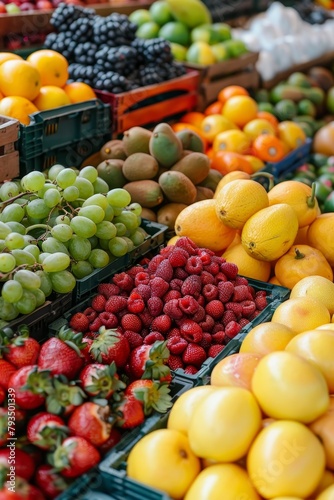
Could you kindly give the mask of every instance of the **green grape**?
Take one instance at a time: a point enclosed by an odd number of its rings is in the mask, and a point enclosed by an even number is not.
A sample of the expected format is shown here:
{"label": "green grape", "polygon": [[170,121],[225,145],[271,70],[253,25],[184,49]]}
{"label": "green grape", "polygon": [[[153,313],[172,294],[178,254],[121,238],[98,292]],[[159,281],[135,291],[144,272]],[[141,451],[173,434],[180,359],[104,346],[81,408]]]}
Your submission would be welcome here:
{"label": "green grape", "polygon": [[107,200],[110,205],[114,207],[124,208],[125,207],[131,203],[131,197],[128,191],[122,188],[115,188],[110,190],[107,194]]}
{"label": "green grape", "polygon": [[29,253],[35,257],[36,262],[38,261],[40,253],[39,247],[36,245],[32,244],[28,244],[28,245],[24,247],[24,250]]}
{"label": "green grape", "polygon": [[0,251],[4,250],[5,248],[5,241],[4,239],[0,239]]}
{"label": "green grape", "polygon": [[57,188],[53,188],[46,191],[43,198],[45,205],[50,208],[53,208],[59,204],[61,200],[61,195]]}
{"label": "green grape", "polygon": [[25,244],[24,248],[28,245],[32,244],[35,245],[37,244],[37,240],[31,235],[29,234],[25,234],[27,235],[23,235],[24,240]]}
{"label": "green grape", "polygon": [[73,238],[69,241],[69,245],[68,249],[72,258],[76,260],[87,260],[89,256],[92,249],[90,241],[86,238],[82,238],[76,235],[73,235]]}
{"label": "green grape", "polygon": [[78,214],[79,216],[86,217],[92,221],[96,224],[97,224],[104,220],[105,214],[104,210],[99,206],[97,205],[92,205],[90,206],[83,206],[83,207],[79,209]]}
{"label": "green grape", "polygon": [[96,181],[98,177],[98,173],[96,168],[92,166],[86,166],[79,171],[79,176],[84,178],[86,179],[93,184]]}
{"label": "green grape", "polygon": [[79,190],[79,197],[83,199],[87,199],[88,198],[94,194],[94,189],[92,184],[86,179],[82,177],[78,176],[74,184]]}
{"label": "green grape", "polygon": [[19,249],[13,249],[11,253],[14,257],[16,261],[16,266],[20,266],[24,264],[28,265],[32,265],[36,263],[36,258],[30,253],[25,250]]}
{"label": "green grape", "polygon": [[43,188],[46,179],[43,173],[38,171],[32,171],[24,176],[21,180],[21,185],[24,191],[31,191],[35,192],[38,191]]}
{"label": "green grape", "polygon": [[94,236],[93,236],[88,239],[91,245],[91,249],[95,248],[97,247],[99,242],[99,241],[95,234]]}
{"label": "green grape", "polygon": [[68,255],[69,254],[68,250],[64,244],[62,242],[51,236],[50,236],[43,241],[41,246],[43,252],[47,252],[52,254],[55,253],[61,252]]}
{"label": "green grape", "polygon": [[113,223],[108,221],[103,221],[99,223],[98,222],[97,227],[96,236],[100,239],[105,239],[109,240],[115,237],[117,233],[117,229]]}
{"label": "green grape", "polygon": [[1,291],[1,295],[4,300],[10,303],[14,303],[18,301],[22,297],[23,291],[23,289],[20,283],[14,280],[9,280],[4,283]]}
{"label": "green grape", "polygon": [[16,203],[12,203],[12,204],[6,206],[3,210],[1,214],[1,221],[6,223],[9,222],[15,221],[16,222],[21,222],[23,218],[25,215],[25,209],[20,205]]}
{"label": "green grape", "polygon": [[19,186],[14,182],[9,181],[2,184],[0,188],[0,199],[3,201],[7,201],[7,200],[16,196],[20,193]]}
{"label": "green grape", "polygon": [[126,234],[127,230],[126,226],[122,223],[121,222],[117,222],[113,225],[115,225],[117,232],[116,236],[124,236]]}
{"label": "green grape", "polygon": [[72,273],[66,270],[58,272],[52,273],[50,275],[53,288],[54,291],[58,293],[68,293],[72,291],[75,287],[76,283],[76,280]]}
{"label": "green grape", "polygon": [[45,296],[46,297],[50,296],[53,290],[50,275],[44,271],[40,270],[37,270],[35,274],[39,276],[41,281],[41,284],[40,288],[43,292]]}
{"label": "green grape", "polygon": [[138,226],[138,220],[137,215],[136,215],[132,212],[123,210],[123,212],[118,216],[114,218],[114,223],[120,222],[124,224],[128,230],[136,229]]}
{"label": "green grape", "polygon": [[69,225],[65,224],[56,224],[51,230],[51,235],[55,238],[61,242],[65,242],[69,241],[72,237],[73,235],[73,231],[71,227]]}
{"label": "green grape", "polygon": [[123,210],[123,208],[119,207],[112,206],[114,214],[114,216],[118,216],[122,214]]}
{"label": "green grape", "polygon": [[55,181],[58,174],[58,173],[64,169],[66,167],[60,164],[54,164],[48,171],[48,177],[51,181]]}
{"label": "green grape", "polygon": [[11,321],[18,317],[19,316],[19,312],[16,307],[12,304],[6,301],[1,297],[0,298],[0,318],[6,321]]}
{"label": "green grape", "polygon": [[107,197],[102,194],[94,194],[84,201],[83,206],[82,204],[83,207],[92,206],[99,206],[105,211],[108,206],[108,202],[106,198]]}
{"label": "green grape", "polygon": [[77,176],[75,172],[70,168],[66,168],[62,170],[61,170],[56,177],[56,182],[60,188],[64,189],[72,185],[75,183]]}
{"label": "green grape", "polygon": [[145,237],[141,231],[139,231],[136,229],[134,233],[130,235],[130,238],[134,245],[134,246],[138,246],[142,244],[145,240]]}
{"label": "green grape", "polygon": [[109,250],[109,241],[111,240],[101,239],[99,240],[98,241],[98,247],[99,247],[104,250],[108,252]]}
{"label": "green grape", "polygon": [[14,276],[14,280],[19,282],[22,286],[24,288],[28,290],[36,289],[40,288],[41,282],[39,276],[35,273],[31,271],[25,269],[23,270],[19,270],[15,272]]}
{"label": "green grape", "polygon": [[69,202],[73,202],[79,198],[80,194],[79,190],[76,186],[72,185],[64,189],[62,195],[65,201]]}
{"label": "green grape", "polygon": [[37,290],[32,290],[32,292],[35,296],[36,300],[36,308],[40,307],[41,306],[45,303],[46,299],[44,292],[40,289],[35,289]]}
{"label": "green grape", "polygon": [[26,228],[22,223],[13,221],[14,222],[7,222],[7,224],[11,229],[12,232],[15,232],[21,234],[23,237],[26,233]]}
{"label": "green grape", "polygon": [[128,247],[128,252],[131,252],[134,248],[134,244],[132,240],[128,237],[126,236],[122,236],[124,237],[121,237],[126,243]]}
{"label": "green grape", "polygon": [[43,264],[44,261],[46,257],[50,256],[51,255],[53,254],[46,252],[41,252],[38,258],[38,262],[39,264]]}
{"label": "green grape", "polygon": [[46,206],[44,200],[42,199],[34,199],[26,206],[26,210],[28,217],[37,220],[45,219],[44,218],[48,217],[50,211],[49,207]]}
{"label": "green grape", "polygon": [[12,271],[16,266],[16,261],[13,255],[12,255],[8,253],[1,253],[0,256],[0,272],[3,273],[7,273]]}
{"label": "green grape", "polygon": [[24,314],[29,314],[33,312],[36,308],[37,304],[37,301],[35,296],[33,292],[30,290],[23,289],[23,293],[21,298],[20,299],[20,300],[15,303],[15,306],[19,312],[19,313]]}
{"label": "green grape", "polygon": [[95,235],[96,231],[97,230],[96,225],[93,221],[86,217],[80,216],[76,216],[71,220],[70,225],[76,235],[81,237],[84,238],[88,238]]}
{"label": "green grape", "polygon": [[109,249],[112,255],[116,257],[120,257],[128,253],[128,245],[126,241],[121,237],[115,237],[109,241]]}
{"label": "green grape", "polygon": [[22,249],[25,245],[23,235],[15,232],[11,232],[5,239],[5,242],[6,246],[9,250],[18,249]]}
{"label": "green grape", "polygon": [[45,272],[52,273],[61,271],[65,270],[69,267],[70,263],[70,258],[67,254],[60,252],[56,252],[46,257],[43,261],[43,269]]}
{"label": "green grape", "polygon": [[88,260],[91,265],[95,268],[102,268],[109,264],[110,258],[109,260],[109,256],[107,252],[101,249],[93,249],[90,255]]}
{"label": "green grape", "polygon": [[107,194],[107,193],[109,190],[109,186],[106,181],[105,182],[102,178],[98,177],[94,183],[92,184],[94,189],[94,193],[98,193]]}
{"label": "green grape", "polygon": [[114,216],[114,212],[113,208],[109,205],[108,205],[105,211],[105,215],[104,220],[112,222],[111,221],[113,220]]}
{"label": "green grape", "polygon": [[132,203],[127,207],[127,211],[128,210],[132,212],[136,214],[134,215],[140,216],[142,212],[142,206],[138,203],[134,203],[136,202]]}
{"label": "green grape", "polygon": [[92,265],[87,261],[86,260],[84,261],[80,260],[75,263],[73,263],[71,267],[71,271],[76,278],[78,279],[82,279],[88,276],[92,273],[94,269]]}
{"label": "green grape", "polygon": [[60,215],[56,217],[55,222],[57,224],[63,224],[70,225],[70,223],[71,219],[68,216],[64,215]]}
{"label": "green grape", "polygon": [[39,198],[44,198],[44,196],[47,191],[51,189],[55,189],[55,188],[54,184],[50,183],[51,182],[46,182],[42,188],[37,192]]}
{"label": "green grape", "polygon": [[5,239],[7,235],[11,233],[11,228],[5,223],[1,221],[0,222],[0,237],[1,239]]}

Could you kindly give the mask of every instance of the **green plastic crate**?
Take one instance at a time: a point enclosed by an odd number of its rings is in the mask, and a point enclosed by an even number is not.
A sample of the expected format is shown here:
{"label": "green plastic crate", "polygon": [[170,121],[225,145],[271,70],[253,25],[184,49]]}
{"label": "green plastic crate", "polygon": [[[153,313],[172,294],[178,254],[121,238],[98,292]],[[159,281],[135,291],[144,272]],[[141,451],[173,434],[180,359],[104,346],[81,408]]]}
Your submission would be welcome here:
{"label": "green plastic crate", "polygon": [[119,497],[112,495],[109,489],[108,482],[104,476],[100,473],[98,469],[95,469],[83,475],[78,479],[74,481],[72,485],[61,494],[57,496],[55,500],[123,500]]}

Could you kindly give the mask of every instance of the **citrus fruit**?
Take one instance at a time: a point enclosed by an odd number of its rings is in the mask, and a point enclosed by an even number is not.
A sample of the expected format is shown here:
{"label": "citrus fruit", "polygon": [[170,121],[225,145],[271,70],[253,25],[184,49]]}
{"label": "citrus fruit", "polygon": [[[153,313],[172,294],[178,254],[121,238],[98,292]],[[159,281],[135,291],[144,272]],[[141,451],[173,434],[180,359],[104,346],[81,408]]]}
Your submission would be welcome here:
{"label": "citrus fruit", "polygon": [[56,86],[49,85],[47,86],[41,87],[39,94],[33,102],[39,110],[46,110],[55,108],[71,104],[70,98],[69,97],[64,90]]}
{"label": "citrus fruit", "polygon": [[277,118],[276,118],[274,114],[269,112],[270,111],[258,111],[257,116],[257,118],[261,119],[265,119],[267,121],[271,123],[275,130],[276,132],[279,122]]}
{"label": "citrus fruit", "polygon": [[148,39],[158,38],[160,28],[159,24],[158,24],[153,21],[148,21],[146,22],[145,22],[139,26],[136,32],[136,36],[139,38]]}
{"label": "citrus fruit", "polygon": [[267,354],[271,352],[284,350],[286,346],[296,334],[292,330],[292,329],[285,325],[271,321],[269,322],[260,323],[251,329],[243,340],[240,349],[240,353],[256,353],[262,355]]}
{"label": "citrus fruit", "polygon": [[181,238],[179,237],[181,236],[174,235],[176,236],[174,236],[168,240],[167,244],[168,246],[173,245],[175,245],[176,241]]}
{"label": "citrus fruit", "polygon": [[282,286],[280,282],[279,281],[276,276],[272,276],[268,282],[275,285]]}
{"label": "citrus fruit", "polygon": [[219,192],[216,199],[216,213],[219,219],[226,225],[235,229],[241,229],[249,218],[260,210],[269,206],[268,193],[262,185],[256,181],[249,179],[240,179],[238,180],[231,181],[222,188]]}
{"label": "citrus fruit", "polygon": [[334,485],[331,485],[319,494],[316,498],[316,500],[333,500],[334,498]]}
{"label": "citrus fruit", "polygon": [[184,24],[180,22],[176,21],[170,21],[162,26],[159,31],[158,36],[173,43],[177,43],[184,46],[188,46],[190,42],[190,33],[188,27]]}
{"label": "citrus fruit", "polygon": [[198,457],[224,462],[232,462],[241,459],[247,452],[251,443],[261,427],[261,414],[260,409],[252,393],[246,389],[239,387],[217,387],[215,391],[202,400],[195,408],[189,425],[188,436],[191,449]]}
{"label": "citrus fruit", "polygon": [[244,388],[250,390],[251,388],[251,380],[254,372],[261,358],[261,355],[253,353],[236,353],[224,358],[215,365],[211,374],[210,382],[212,386],[223,387],[231,386]]}
{"label": "citrus fruit", "polygon": [[204,42],[208,43],[210,45],[217,44],[220,42],[220,38],[219,33],[216,32],[218,31],[213,30],[212,26],[207,24],[203,24],[196,27],[191,30],[191,41],[192,43],[201,41]]}
{"label": "citrus fruit", "polygon": [[173,20],[173,17],[169,6],[167,1],[162,0],[158,0],[151,4],[150,8],[149,9],[149,13],[153,21],[162,26],[163,25]]}
{"label": "citrus fruit", "polygon": [[232,97],[239,96],[249,96],[249,94],[248,90],[243,87],[236,85],[232,85],[225,87],[219,91],[218,96],[218,101],[220,101],[224,105],[226,101]]}
{"label": "citrus fruit", "polygon": [[246,252],[244,248],[241,243],[232,246],[232,244],[225,250],[222,256],[228,262],[233,263],[237,265],[239,274],[240,274],[249,278],[256,279],[262,281],[268,281],[271,271],[271,266],[270,262],[260,261],[252,257]]}
{"label": "citrus fruit", "polygon": [[70,99],[71,103],[76,103],[90,100],[92,99],[96,99],[96,95],[93,89],[87,84],[83,82],[71,82],[63,87],[63,89]]}
{"label": "citrus fruit", "polygon": [[208,141],[213,142],[216,136],[221,132],[234,129],[239,129],[236,125],[224,117],[220,114],[213,114],[204,117],[200,125],[201,131]]}
{"label": "citrus fruit", "polygon": [[324,446],[326,457],[326,467],[330,470],[326,470],[322,479],[317,488],[315,494],[319,493],[334,483],[334,409],[334,398],[333,394],[330,398],[330,404],[328,410],[316,420],[310,424],[310,428],[319,438]]}
{"label": "citrus fruit", "polygon": [[228,130],[218,133],[214,139],[213,144],[213,149],[215,152],[220,151],[228,151],[235,152],[241,154],[246,154],[250,151],[251,141],[243,131],[239,130],[231,129],[233,130]]}
{"label": "citrus fruit", "polygon": [[136,25],[138,27],[147,22],[149,22],[153,20],[150,13],[147,9],[137,9],[129,14],[128,19],[129,17],[129,21]]}
{"label": "citrus fruit", "polygon": [[197,500],[206,498],[214,500],[221,498],[222,491],[224,493],[224,500],[244,499],[251,500],[259,500],[260,498],[250,480],[245,470],[240,466],[236,464],[213,464],[201,471],[190,487],[183,500]]}
{"label": "citrus fruit", "polygon": [[178,61],[182,62],[186,60],[187,49],[188,48],[178,43],[176,43],[170,42],[171,50],[171,52],[175,60]]}
{"label": "citrus fruit", "polygon": [[248,52],[247,48],[245,44],[242,40],[238,39],[229,39],[231,40],[227,40],[224,42],[227,49],[230,57],[233,58],[237,58]]}
{"label": "citrus fruit", "polygon": [[214,102],[205,108],[204,112],[205,116],[207,116],[213,114],[221,114],[222,107],[222,103],[220,101],[216,101]]}
{"label": "citrus fruit", "polygon": [[245,173],[249,176],[253,171],[252,167],[250,163],[245,157],[244,155],[235,152],[229,151],[216,151],[212,150],[211,168],[220,172],[224,177],[232,172],[241,172]]}
{"label": "citrus fruit", "polygon": [[260,170],[265,167],[265,163],[259,158],[255,156],[251,155],[244,155],[245,159],[251,164],[252,168],[252,169],[254,173]]}
{"label": "citrus fruit", "polygon": [[258,157],[265,162],[277,162],[283,159],[286,153],[285,150],[284,145],[280,139],[275,136],[266,134],[262,134],[257,136],[254,140],[252,144],[252,153]]}
{"label": "citrus fruit", "polygon": [[229,52],[224,42],[222,43],[216,43],[210,46],[217,62],[226,60],[230,58]]}
{"label": "citrus fruit", "polygon": [[290,298],[301,297],[311,297],[316,299],[323,303],[328,310],[330,315],[334,314],[334,285],[333,281],[324,277],[320,275],[314,275],[305,277],[298,282],[291,290]]}
{"label": "citrus fruit", "polygon": [[334,323],[331,322],[331,323],[324,324],[317,327],[316,330],[334,330]]}
{"label": "citrus fruit", "polygon": [[[305,423],[310,423],[326,411],[329,405],[329,395],[326,381],[320,370],[311,363],[294,353],[284,350],[269,353],[261,358],[253,375],[251,386],[252,391],[265,415],[277,419],[295,420]],[[312,405],[308,404],[312,396]]]}
{"label": "citrus fruit", "polygon": [[334,239],[334,213],[327,213],[316,216],[316,218],[309,227],[307,234],[308,243],[313,247],[321,251],[331,266],[334,267],[334,247],[333,243]]}
{"label": "citrus fruit", "polygon": [[275,129],[273,125],[268,121],[264,119],[259,118],[255,118],[247,123],[243,128],[243,131],[249,136],[251,140],[253,140],[260,135],[263,134],[275,135]]}
{"label": "citrus fruit", "polygon": [[217,198],[219,191],[228,183],[233,180],[240,179],[250,179],[250,174],[247,173],[243,171],[237,170],[235,170],[228,173],[226,173],[218,183],[216,187],[214,198]]}
{"label": "citrus fruit", "polygon": [[12,59],[14,60],[9,60],[0,65],[0,91],[6,96],[16,96],[23,97],[31,101],[35,99],[39,92],[41,85],[41,79],[38,70],[28,62],[20,59]]}
{"label": "citrus fruit", "polygon": [[210,65],[215,63],[216,61],[215,57],[210,45],[206,42],[198,41],[191,44],[187,51],[186,57],[186,61],[192,63],[203,65]]}
{"label": "citrus fruit", "polygon": [[6,97],[0,100],[0,115],[2,115],[17,119],[24,125],[29,125],[30,121],[30,117],[29,115],[38,111],[37,107],[33,103],[27,99],[23,97],[15,96],[9,96],[11,97]]}
{"label": "citrus fruit", "polygon": [[296,123],[292,121],[283,121],[278,124],[278,136],[280,140],[287,144],[290,149],[295,149],[303,145],[306,140],[306,136],[304,132],[300,126]]}
{"label": "citrus fruit", "polygon": [[[265,261],[272,261],[277,259],[287,252],[292,245],[298,230],[298,220],[296,215],[292,208],[286,204],[277,204],[258,211],[247,220],[242,230],[241,237],[242,244],[248,254],[257,259]],[[289,222],[288,226],[286,223],[287,219]]]}
{"label": "citrus fruit", "polygon": [[200,129],[205,116],[203,113],[195,111],[191,111],[191,112],[186,113],[180,118],[180,122],[183,123],[191,124]]}
{"label": "citrus fruit", "polygon": [[325,465],[325,456],[323,448],[320,442],[307,426],[299,422],[280,420],[272,423],[260,431],[253,443],[247,457],[247,468],[250,479],[261,496],[265,498],[272,498],[279,496],[296,496],[303,499],[309,497],[317,486],[323,474]]}
{"label": "citrus fruit", "polygon": [[68,63],[65,57],[61,54],[53,50],[43,49],[34,52],[28,56],[27,61],[37,69],[41,77],[41,86],[50,85],[54,85],[62,88],[65,85],[68,78]]}
{"label": "citrus fruit", "polygon": [[244,127],[248,122],[256,118],[257,113],[258,109],[256,101],[247,95],[237,95],[229,98],[224,104],[222,110],[222,114],[228,119],[240,127]]}
{"label": "citrus fruit", "polygon": [[15,60],[13,59],[19,60],[23,60],[22,57],[16,54],[9,52],[0,52],[0,65],[5,62],[9,60]]}
{"label": "citrus fruit", "polygon": [[291,328],[295,333],[300,333],[304,331],[314,329],[323,324],[330,322],[330,315],[328,309],[317,299],[309,297],[294,297],[278,305],[272,317],[272,321],[284,324]]}
{"label": "citrus fruit", "polygon": [[175,231],[177,236],[188,236],[197,246],[207,248],[216,251],[224,250],[231,242],[235,235],[235,230],[228,227],[217,218],[215,207],[216,201],[213,199],[196,202],[183,209],[177,217],[175,223]]}

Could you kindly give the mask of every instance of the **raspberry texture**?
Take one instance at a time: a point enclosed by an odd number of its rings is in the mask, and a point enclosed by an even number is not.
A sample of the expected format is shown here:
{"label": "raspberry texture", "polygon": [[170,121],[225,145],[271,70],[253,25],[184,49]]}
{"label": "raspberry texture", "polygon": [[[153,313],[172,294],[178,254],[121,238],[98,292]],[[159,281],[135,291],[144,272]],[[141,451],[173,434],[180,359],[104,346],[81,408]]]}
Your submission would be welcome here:
{"label": "raspberry texture", "polygon": [[142,323],[140,318],[138,315],[130,313],[126,313],[121,319],[121,325],[124,330],[131,330],[140,333],[142,327]]}
{"label": "raspberry texture", "polygon": [[203,332],[201,328],[198,323],[190,319],[186,319],[180,322],[180,330],[181,336],[189,342],[198,343],[202,340],[203,334]]}
{"label": "raspberry texture", "polygon": [[106,299],[104,295],[100,294],[98,295],[97,295],[92,299],[91,306],[95,311],[99,312],[103,312],[105,309]]}
{"label": "raspberry texture", "polygon": [[156,277],[160,277],[161,278],[167,282],[170,282],[173,277],[173,268],[168,259],[166,259],[160,263],[157,268],[155,274]]}
{"label": "raspberry texture", "polygon": [[163,335],[159,332],[155,331],[151,331],[148,335],[145,336],[143,343],[147,345],[151,345],[155,343],[153,342],[160,341],[164,341],[165,339]]}
{"label": "raspberry texture", "polygon": [[127,307],[127,300],[125,297],[117,296],[111,296],[107,301],[105,305],[105,309],[107,312],[118,313]]}
{"label": "raspberry texture", "polygon": [[98,317],[104,326],[108,329],[112,329],[117,327],[119,323],[118,320],[117,316],[113,313],[109,313],[111,312],[103,311],[105,312],[101,312]]}

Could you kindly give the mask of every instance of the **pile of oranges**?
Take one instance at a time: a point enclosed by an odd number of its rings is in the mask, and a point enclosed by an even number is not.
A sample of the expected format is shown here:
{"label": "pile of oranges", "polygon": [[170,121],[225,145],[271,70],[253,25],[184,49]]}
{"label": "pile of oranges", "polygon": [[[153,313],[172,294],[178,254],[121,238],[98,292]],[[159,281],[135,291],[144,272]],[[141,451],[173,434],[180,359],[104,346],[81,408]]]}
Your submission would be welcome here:
{"label": "pile of oranges", "polygon": [[26,126],[30,123],[30,114],[37,112],[96,98],[94,90],[88,85],[82,82],[67,83],[68,77],[68,62],[65,57],[56,51],[44,49],[33,53],[25,60],[13,53],[5,52],[0,52],[0,115],[8,116],[16,119]]}
{"label": "pile of oranges", "polygon": [[240,170],[250,174],[262,169],[265,163],[281,161],[288,153],[304,144],[306,140],[306,135],[299,125],[291,121],[279,122],[273,114],[265,111],[259,111],[256,101],[251,97],[246,89],[240,86],[234,85],[223,88],[219,93],[216,101],[207,107],[203,113],[197,112],[190,112],[183,116],[179,122],[173,126],[175,131],[190,127],[201,136],[206,145],[206,153],[212,159],[211,167],[224,175],[232,171]]}

